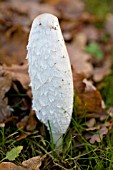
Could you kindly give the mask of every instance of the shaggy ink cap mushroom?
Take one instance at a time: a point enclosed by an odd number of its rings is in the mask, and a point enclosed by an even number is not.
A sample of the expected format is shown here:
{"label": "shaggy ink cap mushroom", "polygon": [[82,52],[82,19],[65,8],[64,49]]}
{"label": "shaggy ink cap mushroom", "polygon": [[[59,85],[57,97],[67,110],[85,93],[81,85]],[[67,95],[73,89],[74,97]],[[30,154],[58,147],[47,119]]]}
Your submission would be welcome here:
{"label": "shaggy ink cap mushroom", "polygon": [[62,141],[62,136],[66,131],[70,123],[72,114],[73,102],[73,82],[70,62],[69,58],[63,37],[61,31],[57,17],[51,14],[42,14],[34,19],[30,32],[28,45],[27,47],[28,51],[27,58],[28,58],[29,72],[31,83],[30,83],[32,90],[33,98],[32,103],[32,107],[35,112],[38,119],[46,125],[49,131],[52,131],[53,141],[57,148],[61,145]]}

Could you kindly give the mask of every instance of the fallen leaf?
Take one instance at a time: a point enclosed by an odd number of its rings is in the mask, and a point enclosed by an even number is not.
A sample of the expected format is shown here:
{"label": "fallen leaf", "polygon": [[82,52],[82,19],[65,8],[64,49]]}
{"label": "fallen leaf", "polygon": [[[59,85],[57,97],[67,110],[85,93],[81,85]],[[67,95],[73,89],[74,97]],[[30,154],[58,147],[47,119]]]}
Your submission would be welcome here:
{"label": "fallen leaf", "polygon": [[21,121],[17,123],[17,127],[20,129],[24,129],[26,127],[28,120],[29,116],[25,116],[22,120],[21,118]]}
{"label": "fallen leaf", "polygon": [[23,64],[25,65],[13,65],[10,67],[4,65],[3,68],[5,71],[12,75],[13,82],[14,81],[19,81],[22,86],[24,89],[28,89],[29,87],[30,79],[28,73],[28,68],[27,64]]}
{"label": "fallen leaf", "polygon": [[43,160],[44,160],[45,156],[39,157],[41,156],[35,156],[37,157],[33,157],[23,162],[22,161],[22,166],[26,168],[28,170],[39,170],[39,166],[40,167]]}
{"label": "fallen leaf", "polygon": [[[75,72],[74,68],[72,68],[73,73],[73,77],[75,92],[76,96],[75,94],[75,104],[77,108],[77,110],[76,114],[82,114],[82,116],[84,112],[91,113],[101,113],[103,109],[102,106],[102,98],[100,93],[92,84],[87,81],[86,80],[82,74],[79,74]],[[87,113],[85,116],[87,117]]]}
{"label": "fallen leaf", "polygon": [[35,129],[38,122],[36,118],[36,115],[34,111],[32,110],[31,109],[30,113],[27,124],[26,129],[28,131],[34,130]]}
{"label": "fallen leaf", "polygon": [[42,0],[43,3],[46,3],[52,5],[59,11],[60,11],[61,14],[63,18],[68,19],[74,20],[79,18],[81,16],[85,6],[83,2],[80,0],[53,0],[55,1],[51,0]]}
{"label": "fallen leaf", "polygon": [[14,160],[18,157],[21,152],[23,148],[23,146],[18,146],[11,149],[11,150],[6,153],[6,159],[10,160],[8,161],[13,161]]}
{"label": "fallen leaf", "polygon": [[27,170],[27,169],[20,166],[15,165],[14,163],[8,162],[2,162],[0,165],[0,169],[3,170]]}
{"label": "fallen leaf", "polygon": [[[86,128],[86,131],[92,131],[100,129],[100,125],[97,125],[97,126]],[[90,139],[92,136],[93,135],[90,135]]]}
{"label": "fallen leaf", "polygon": [[26,46],[27,42],[28,32],[27,32],[24,30],[23,30],[22,26],[13,26],[13,27],[7,30],[7,32],[1,32],[0,35],[1,39],[0,44],[0,63],[3,64],[4,64],[4,63],[8,65],[17,64],[22,64],[24,61],[26,54]]}
{"label": "fallen leaf", "polygon": [[35,156],[37,157],[33,157],[21,163],[23,164],[20,166],[15,165],[14,163],[8,162],[2,162],[0,165],[0,170],[41,170],[39,169],[41,165],[41,164],[45,157],[46,156],[39,157],[41,156]]}
{"label": "fallen leaf", "polygon": [[60,18],[60,15],[58,11],[53,7],[47,4],[42,4],[37,1],[32,1],[32,2],[29,0],[30,1],[16,0],[18,1],[12,0],[11,8],[15,11],[21,12],[19,11],[21,11],[25,13],[25,11],[28,17],[30,22],[28,23],[32,24],[31,23],[35,17],[43,13],[50,13]]}
{"label": "fallen leaf", "polygon": [[28,99],[22,98],[21,109],[21,110],[25,111],[29,109],[30,109],[31,106],[30,105],[27,100]]}
{"label": "fallen leaf", "polygon": [[95,67],[94,71],[93,72],[93,79],[95,82],[99,82],[99,81],[103,80],[103,78],[111,73],[112,71],[111,67],[112,67],[111,57],[108,56],[106,59],[104,59],[103,65],[100,67]]}
{"label": "fallen leaf", "polygon": [[99,117],[101,121],[106,120],[108,116],[108,114],[106,113],[102,113]]}
{"label": "fallen leaf", "polygon": [[85,78],[83,81],[84,84],[85,82],[85,92],[95,91],[96,89],[96,87],[94,86],[92,81],[89,81]]}
{"label": "fallen leaf", "polygon": [[61,20],[60,23],[60,25],[63,35],[65,41],[69,41],[73,40],[75,34],[75,30],[77,23],[77,21],[63,20]]}
{"label": "fallen leaf", "polygon": [[95,134],[91,137],[90,142],[92,144],[94,144],[96,142],[101,142],[103,138],[104,135],[108,133],[108,129],[106,127],[102,127],[98,132],[98,134]]}
{"label": "fallen leaf", "polygon": [[31,100],[32,98],[32,93],[31,89],[28,89],[27,91],[27,95],[28,95]]}
{"label": "fallen leaf", "polygon": [[17,124],[17,127],[20,129],[26,129],[28,131],[34,130],[35,129],[38,122],[36,116],[35,112],[31,109],[29,116],[27,116],[27,115],[22,118]]}
{"label": "fallen leaf", "polygon": [[11,109],[9,105],[8,104],[8,99],[9,98],[5,97],[5,95],[9,90],[11,86],[12,82],[12,78],[11,78],[10,74],[6,73],[3,69],[4,68],[0,67],[0,122],[2,122],[6,120],[11,114]]}
{"label": "fallen leaf", "polygon": [[[109,111],[107,115],[107,113],[103,113],[99,115],[99,118],[98,116],[96,120],[96,118],[92,118],[88,120],[85,124],[88,128],[86,128],[86,131],[85,138],[90,141],[90,143],[94,144],[96,142],[101,142],[103,138],[103,136],[107,134],[110,129],[112,129],[113,121],[112,123],[111,117],[109,113]],[[89,132],[91,131],[95,132],[93,134]]]}
{"label": "fallen leaf", "polygon": [[85,45],[86,47],[87,40],[86,35],[82,32],[78,33],[77,34],[75,37],[74,42],[78,48],[81,48],[79,49],[84,50]]}
{"label": "fallen leaf", "polygon": [[1,122],[5,121],[9,116],[10,118],[11,113],[11,109],[9,105],[8,104],[8,100],[6,97],[5,99],[1,99],[0,102],[0,122]]}
{"label": "fallen leaf", "polygon": [[85,25],[87,26],[83,27],[84,28],[80,31],[85,34],[87,41],[87,42],[96,41],[99,39],[99,33],[97,29],[92,25],[87,25],[89,26]]}
{"label": "fallen leaf", "polygon": [[[85,86],[86,85],[84,90],[85,92],[85,97],[84,95],[83,99],[86,105],[86,109],[87,108],[89,112],[93,112],[94,109],[96,113],[97,112],[102,112],[103,108],[103,101],[100,93],[92,83],[93,82],[86,80],[88,79],[84,79],[83,82],[84,84],[85,82]],[[89,99],[91,98],[91,99],[91,103]],[[88,98],[89,96],[90,98]]]}
{"label": "fallen leaf", "polygon": [[109,128],[107,129],[110,130],[111,130],[113,125],[113,122],[111,121],[105,123],[105,127]]}
{"label": "fallen leaf", "polygon": [[93,113],[93,112],[97,113],[102,112],[102,104],[101,106],[102,102],[102,99],[99,91],[95,90],[94,91],[86,92],[82,93],[84,94],[79,94],[80,99],[81,97],[82,103],[83,104],[85,109],[86,109],[86,112]]}
{"label": "fallen leaf", "polygon": [[84,124],[88,125],[86,126],[90,128],[91,128],[92,126],[93,128],[96,122],[95,118],[92,118]]}
{"label": "fallen leaf", "polygon": [[73,80],[74,84],[74,88],[77,94],[82,93],[83,93],[86,86],[84,82],[82,81],[85,79],[85,75],[84,74],[76,73],[75,69],[74,68],[72,64],[72,66]]}
{"label": "fallen leaf", "polygon": [[92,75],[93,69],[92,64],[90,62],[91,57],[80,48],[74,44],[67,44],[67,48],[69,55],[71,63],[76,71],[76,73],[84,73],[85,75],[85,77],[90,77]]}
{"label": "fallen leaf", "polygon": [[[20,5],[19,1],[20,3],[20,0],[17,0],[16,2],[16,6],[18,6],[18,10],[15,6],[15,1],[11,0],[13,1],[7,2],[9,1],[0,2],[0,11],[1,13],[0,18],[0,22],[2,25],[2,30],[5,30],[6,28],[9,29],[7,28],[12,28],[12,26],[19,26],[19,25],[25,28],[26,27],[29,25],[29,21],[28,12],[25,5],[22,6],[22,0]],[[24,3],[26,1],[23,1],[23,5]],[[6,9],[8,10],[5,10]]]}
{"label": "fallen leaf", "polygon": [[1,89],[0,94],[1,98],[4,98],[5,97],[5,93],[9,91],[10,87],[11,87],[12,79],[11,75],[4,71],[1,65],[0,70],[0,91]]}
{"label": "fallen leaf", "polygon": [[[57,16],[58,17],[60,17],[60,15],[58,11],[53,7],[47,4],[42,4],[38,2],[40,0],[35,0],[31,2],[30,0],[26,1],[20,0],[11,0],[9,3],[8,1],[2,2],[0,4],[0,9],[1,13],[0,18],[0,22],[2,22],[3,26],[9,27],[14,26],[20,25],[24,28],[28,28],[29,24],[30,26],[32,21],[37,15],[40,15],[42,13],[51,13]],[[7,10],[7,11],[5,10],[6,8]]]}

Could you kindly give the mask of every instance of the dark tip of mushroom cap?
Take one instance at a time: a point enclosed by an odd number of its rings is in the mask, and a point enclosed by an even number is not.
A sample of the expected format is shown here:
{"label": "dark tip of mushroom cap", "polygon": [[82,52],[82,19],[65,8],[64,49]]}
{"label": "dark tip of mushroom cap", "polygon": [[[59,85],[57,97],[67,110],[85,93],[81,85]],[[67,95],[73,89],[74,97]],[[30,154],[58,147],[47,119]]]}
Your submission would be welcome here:
{"label": "dark tip of mushroom cap", "polygon": [[47,25],[51,28],[57,29],[56,28],[58,25],[58,21],[57,17],[53,15],[48,13],[43,13],[45,14],[42,14],[38,16],[34,19],[32,27],[42,26],[43,27],[47,27]]}

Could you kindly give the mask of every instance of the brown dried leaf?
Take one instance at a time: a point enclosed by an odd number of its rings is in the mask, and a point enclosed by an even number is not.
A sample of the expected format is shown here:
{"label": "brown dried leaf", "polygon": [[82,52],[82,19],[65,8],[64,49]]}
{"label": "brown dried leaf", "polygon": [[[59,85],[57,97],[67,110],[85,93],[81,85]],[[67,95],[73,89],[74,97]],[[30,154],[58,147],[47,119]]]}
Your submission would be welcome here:
{"label": "brown dried leaf", "polygon": [[90,128],[91,128],[92,126],[93,128],[96,122],[95,118],[92,118],[84,124],[88,125],[86,126]]}
{"label": "brown dried leaf", "polygon": [[93,69],[92,64],[88,61],[91,59],[90,55],[89,55],[86,53],[80,48],[74,44],[68,44],[67,47],[68,50],[71,63],[76,71],[76,73],[84,73],[85,75],[85,77],[90,77],[92,75]]}
{"label": "brown dried leaf", "polygon": [[102,100],[100,92],[96,89],[96,86],[95,88],[91,81],[89,81],[86,79],[83,80],[83,81],[85,84],[86,85],[84,91],[86,92],[82,95],[84,96],[83,99],[84,103],[85,101],[86,107],[87,108],[89,112],[94,112],[92,111],[97,112],[102,112],[103,109],[102,104]]}
{"label": "brown dried leaf", "polygon": [[[86,128],[86,131],[92,131],[100,129],[100,125],[97,125],[97,126]],[[90,139],[92,136],[93,135],[90,135]]]}
{"label": "brown dried leaf", "polygon": [[40,167],[43,160],[44,160],[45,156],[39,157],[41,156],[35,156],[37,157],[33,157],[23,162],[22,161],[22,166],[26,168],[28,170],[39,170],[39,166]]}
{"label": "brown dried leaf", "polygon": [[101,142],[103,138],[104,135],[108,133],[108,129],[106,127],[102,127],[98,132],[98,134],[95,134],[91,137],[90,142],[92,144],[94,144],[96,142]]}
{"label": "brown dried leaf", "polygon": [[5,98],[5,95],[9,90],[11,86],[12,80],[11,76],[9,75],[11,74],[7,74],[2,68],[1,66],[0,68],[0,122],[2,122],[6,120],[10,115],[11,108],[8,106],[8,100],[6,96]]}
{"label": "brown dried leaf", "polygon": [[22,120],[21,118],[21,121],[17,123],[17,127],[20,129],[24,129],[26,127],[28,120],[29,116],[25,116]]}
{"label": "brown dried leaf", "polygon": [[[11,0],[10,2],[6,1],[7,2],[1,2],[0,5],[0,9],[1,13],[0,17],[0,21],[3,25],[1,26],[5,27],[4,26],[8,27],[20,25],[24,28],[26,29],[31,23],[34,18],[38,15],[44,13],[51,13],[57,16],[58,17],[60,17],[59,12],[53,7],[47,4],[41,4],[37,1],[39,0],[29,1],[31,0],[26,1],[20,0]],[[5,10],[6,9],[8,10]]]}
{"label": "brown dried leaf", "polygon": [[75,34],[75,29],[77,22],[77,21],[63,20],[61,20],[60,23],[61,29],[63,33],[63,38],[64,36],[65,41],[71,41],[73,38]]}
{"label": "brown dried leaf", "polygon": [[2,162],[0,165],[0,170],[39,170],[40,167],[43,160],[44,160],[45,156],[39,157],[41,156],[35,156],[37,157],[33,157],[21,163],[23,164],[20,166],[18,166],[13,163],[9,162]]}
{"label": "brown dried leaf", "polygon": [[103,113],[99,116],[100,120],[101,121],[102,121],[106,119],[107,119],[108,115],[107,113]]}
{"label": "brown dried leaf", "polygon": [[36,118],[36,115],[34,111],[32,110],[31,110],[28,120],[26,128],[26,130],[30,131],[35,129],[38,122]]}
{"label": "brown dried leaf", "polygon": [[105,122],[105,124],[103,124],[103,128],[105,125],[105,127],[109,127],[108,128],[112,126],[112,124],[109,120],[109,122]]}
{"label": "brown dried leaf", "polygon": [[88,92],[96,90],[96,88],[93,84],[92,81],[90,81],[86,79],[84,79],[83,82],[85,85],[85,92]]}
{"label": "brown dried leaf", "polygon": [[75,19],[80,17],[84,9],[84,3],[82,1],[78,0],[53,0],[55,1],[51,0],[42,0],[42,2],[55,6],[58,11],[60,11],[60,14],[61,12],[63,18],[68,19],[70,19],[75,20]]}
{"label": "brown dried leaf", "polygon": [[24,110],[30,109],[30,106],[27,100],[28,99],[22,98],[21,109],[21,110],[25,111]]}
{"label": "brown dried leaf", "polygon": [[60,17],[60,15],[58,11],[53,7],[47,4],[41,4],[37,1],[32,1],[28,0],[30,1],[16,0],[18,1],[12,0],[11,8],[15,11],[18,11],[20,14],[20,11],[25,12],[26,12],[27,15],[30,22],[29,24],[31,24],[31,23],[36,16],[41,14],[44,13],[51,13],[57,16],[58,17]]}
{"label": "brown dried leaf", "polygon": [[20,166],[15,165],[14,163],[8,162],[2,162],[0,165],[0,169],[3,170],[13,170],[11,169],[18,170],[26,170],[26,169]]}
{"label": "brown dried leaf", "polygon": [[36,115],[34,111],[32,109],[29,115],[30,116],[25,116],[25,117],[21,119],[21,121],[17,123],[17,127],[20,129],[26,129],[28,131],[34,130],[35,129],[38,122],[36,118]]}
{"label": "brown dried leaf", "polygon": [[61,30],[64,32],[62,33],[72,31],[75,29],[77,22],[78,21],[65,20],[61,20],[60,23]]}
{"label": "brown dried leaf", "polygon": [[[29,19],[27,14],[28,12],[25,5],[22,6],[22,2],[20,6],[19,1],[20,0],[17,0],[16,3],[16,4],[18,7],[18,9],[16,9],[15,5],[15,1],[13,1],[7,2],[9,1],[1,2],[0,5],[0,11],[1,13],[0,18],[0,22],[2,25],[2,30],[5,30],[7,28],[11,28],[13,26],[20,26],[18,25],[25,27],[29,25]],[[24,4],[24,1],[23,2]]]}
{"label": "brown dried leaf", "polygon": [[76,36],[75,37],[74,42],[78,48],[81,48],[79,49],[84,50],[85,47],[87,42],[87,38],[85,34],[82,32],[78,32]]}
{"label": "brown dried leaf", "polygon": [[0,122],[2,122],[6,120],[11,114],[11,109],[9,105],[8,107],[8,101],[6,97],[5,99],[1,99],[0,102]]}
{"label": "brown dried leaf", "polygon": [[15,64],[19,64],[23,63],[24,60],[26,55],[26,48],[28,33],[28,31],[23,30],[22,26],[15,26],[11,27],[7,32],[1,32],[0,35],[1,39],[0,44],[0,63],[2,64],[4,63],[8,65]]}
{"label": "brown dried leaf", "polygon": [[72,64],[72,66],[73,80],[74,84],[74,88],[77,94],[84,92],[85,87],[86,87],[85,83],[83,83],[83,81],[85,77],[85,75],[83,74],[76,73],[74,68]]}
{"label": "brown dried leaf", "polygon": [[8,92],[11,86],[12,80],[12,79],[11,75],[4,71],[2,67],[0,67],[0,94],[1,98],[4,98],[6,92]]}
{"label": "brown dried leaf", "polygon": [[80,99],[81,97],[82,102],[85,106],[87,112],[93,113],[94,112],[98,113],[102,111],[102,107],[101,102],[102,104],[102,99],[99,91],[95,90],[94,91],[86,92],[85,92],[82,94],[80,94]]}
{"label": "brown dried leaf", "polygon": [[111,68],[112,66],[111,57],[108,56],[104,61],[103,65],[100,67],[96,67],[93,72],[93,79],[95,82],[99,82],[100,81],[106,76],[110,74],[112,70]]}
{"label": "brown dried leaf", "polygon": [[30,80],[29,77],[28,72],[28,68],[27,64],[23,64],[25,65],[13,65],[10,67],[8,67],[4,65],[3,68],[4,70],[12,75],[13,81],[19,81],[21,85],[22,85],[24,89],[28,89],[29,87]]}
{"label": "brown dried leaf", "polygon": [[28,89],[27,91],[27,95],[28,95],[31,100],[32,98],[32,93],[31,89]]}
{"label": "brown dried leaf", "polygon": [[82,33],[84,33],[86,37],[88,43],[90,40],[90,42],[93,41],[97,41],[99,38],[99,34],[97,29],[92,25],[87,25],[89,26],[85,26],[82,30]]}
{"label": "brown dried leaf", "polygon": [[92,83],[86,83],[89,81],[84,81],[83,76],[80,75],[82,74],[77,74],[74,70],[73,68],[73,72],[74,86],[76,95],[75,97],[75,101],[77,108],[77,114],[80,114],[84,112],[85,109],[87,112],[88,113],[97,113],[102,112],[102,100],[100,92],[95,88],[94,87],[94,86],[90,84]]}

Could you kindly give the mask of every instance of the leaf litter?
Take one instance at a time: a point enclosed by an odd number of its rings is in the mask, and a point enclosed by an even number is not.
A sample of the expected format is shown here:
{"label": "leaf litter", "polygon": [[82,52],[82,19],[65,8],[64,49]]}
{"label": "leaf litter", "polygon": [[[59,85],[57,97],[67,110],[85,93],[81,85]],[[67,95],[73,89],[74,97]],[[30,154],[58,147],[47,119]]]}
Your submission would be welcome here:
{"label": "leaf litter", "polygon": [[2,162],[0,165],[0,169],[3,170],[13,170],[11,169],[20,170],[40,170],[40,168],[41,164],[45,157],[44,156],[40,157],[41,156],[35,156],[37,157],[33,157],[25,161],[23,161],[21,166],[18,166],[13,163],[9,162]]}

